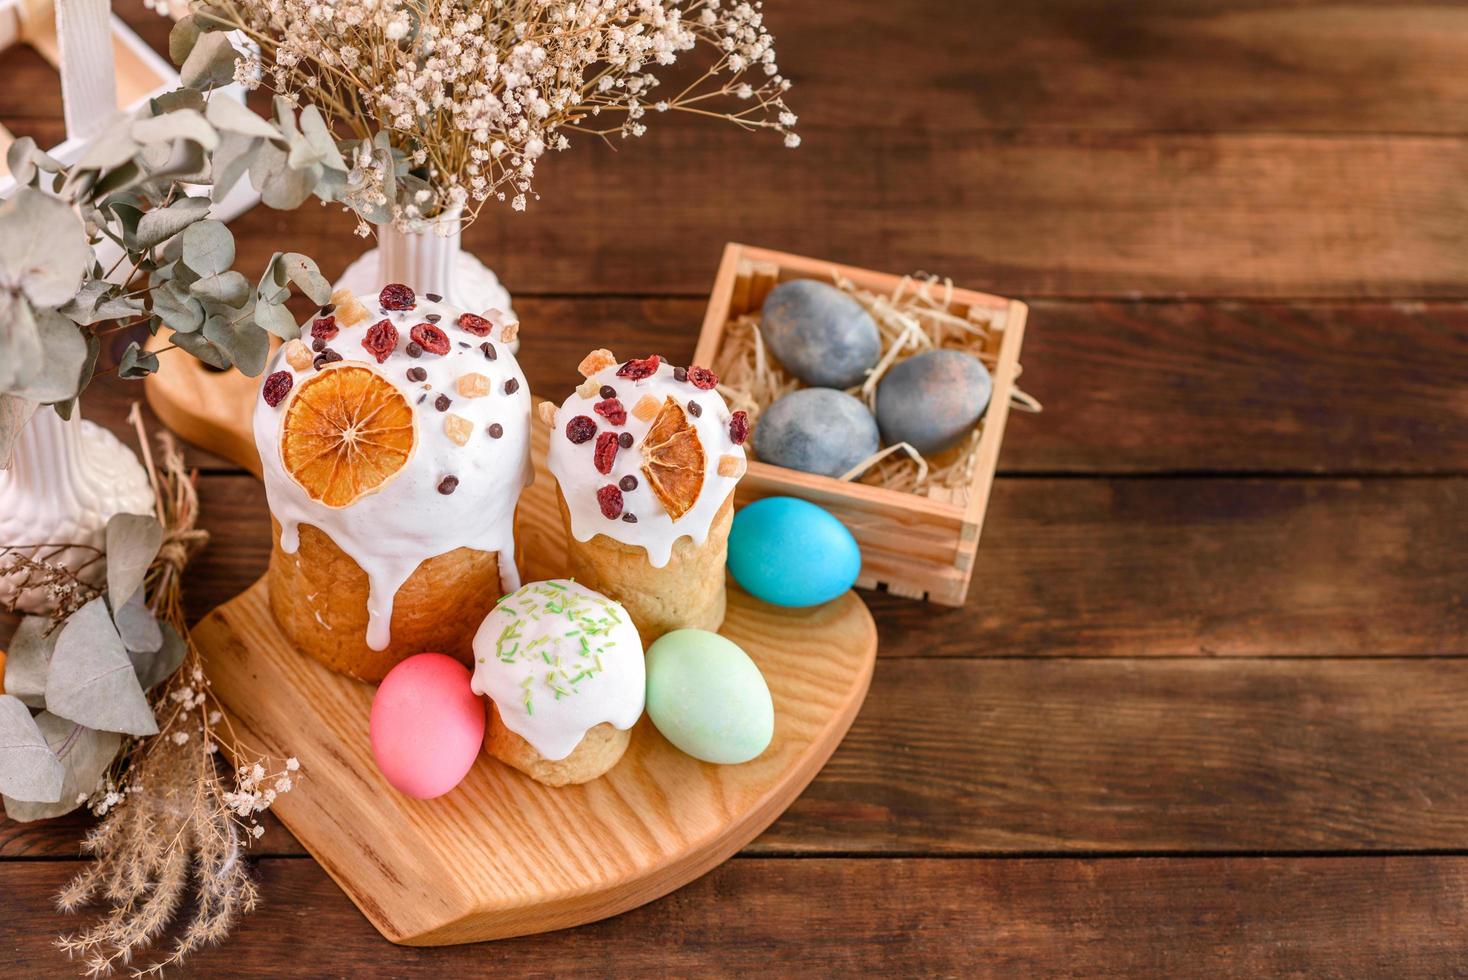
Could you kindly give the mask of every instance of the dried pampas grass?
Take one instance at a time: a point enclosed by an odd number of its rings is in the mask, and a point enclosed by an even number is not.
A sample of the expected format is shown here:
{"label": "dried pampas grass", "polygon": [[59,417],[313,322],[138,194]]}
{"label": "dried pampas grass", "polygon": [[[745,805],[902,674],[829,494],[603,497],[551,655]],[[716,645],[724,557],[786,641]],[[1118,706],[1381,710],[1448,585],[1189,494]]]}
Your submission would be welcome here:
{"label": "dried pampas grass", "polygon": [[[974,310],[966,317],[953,313],[953,281],[923,274],[904,277],[890,294],[878,294],[862,288],[833,270],[832,283],[862,304],[876,320],[881,340],[881,358],[862,385],[846,390],[874,411],[877,386],[893,365],[914,355],[939,348],[960,350],[976,356],[993,373],[1005,314],[996,310]],[[979,443],[985,423],[983,419],[962,444],[928,459],[907,443],[886,446],[842,476],[841,480],[851,480],[964,505],[973,482]],[[714,368],[721,380],[719,391],[734,409],[745,410],[754,425],[762,408],[803,385],[785,370],[765,347],[757,313],[748,313],[728,323]],[[1040,402],[1016,387],[1010,399],[1014,409],[1041,412]]]}

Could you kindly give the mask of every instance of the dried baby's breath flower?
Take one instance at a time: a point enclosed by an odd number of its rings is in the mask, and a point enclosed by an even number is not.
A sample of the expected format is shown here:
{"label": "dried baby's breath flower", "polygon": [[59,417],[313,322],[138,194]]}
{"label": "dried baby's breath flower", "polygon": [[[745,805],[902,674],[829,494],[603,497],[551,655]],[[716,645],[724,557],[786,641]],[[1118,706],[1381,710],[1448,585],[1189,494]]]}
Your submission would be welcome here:
{"label": "dried baby's breath flower", "polygon": [[[212,0],[194,5],[197,18],[239,31],[259,47],[240,62],[234,78],[247,87],[268,87],[294,105],[317,105],[334,131],[358,139],[342,200],[359,213],[388,213],[397,226],[415,228],[438,214],[463,211],[471,217],[486,200],[506,201],[516,211],[528,207],[537,160],[571,145],[568,134],[629,138],[645,133],[647,113],[685,112],[779,133],[787,146],[797,146],[796,117],[783,102],[790,83],[776,67],[773,36],[765,29],[761,3],[720,0],[425,0],[413,3],[373,0]],[[399,195],[392,181],[397,153],[432,193]],[[664,75],[691,58],[701,58],[675,93],[662,94]],[[373,139],[385,133],[387,146]]]}

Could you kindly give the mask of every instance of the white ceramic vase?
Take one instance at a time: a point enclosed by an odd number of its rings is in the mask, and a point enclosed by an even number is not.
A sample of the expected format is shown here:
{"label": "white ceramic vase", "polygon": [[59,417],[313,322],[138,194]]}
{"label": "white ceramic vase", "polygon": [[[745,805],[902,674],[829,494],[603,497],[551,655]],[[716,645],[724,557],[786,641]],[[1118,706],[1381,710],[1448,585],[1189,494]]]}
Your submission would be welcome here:
{"label": "white ceramic vase", "polygon": [[[103,547],[107,521],[116,513],[153,514],[154,497],[145,471],[134,453],[109,432],[96,424],[81,420],[75,409],[70,420],[63,420],[51,407],[40,407],[16,439],[10,467],[0,471],[0,546],[53,546],[23,549],[28,556],[43,555],[48,561],[76,569],[95,557],[95,553],[78,547],[56,549],[56,545]],[[34,613],[50,612],[43,590],[21,590],[18,574],[0,578],[0,600],[14,601],[21,610]],[[97,586],[105,581],[105,564],[97,560],[80,573],[83,579]]]}
{"label": "white ceramic vase", "polygon": [[462,249],[462,222],[458,213],[439,217],[436,225],[421,231],[405,232],[386,225],[376,227],[378,246],[365,253],[348,267],[336,284],[337,288],[349,288],[358,296],[376,295],[384,285],[395,282],[407,285],[419,294],[432,293],[443,297],[447,303],[475,314],[497,309],[513,318],[510,295],[494,273],[477,258]]}

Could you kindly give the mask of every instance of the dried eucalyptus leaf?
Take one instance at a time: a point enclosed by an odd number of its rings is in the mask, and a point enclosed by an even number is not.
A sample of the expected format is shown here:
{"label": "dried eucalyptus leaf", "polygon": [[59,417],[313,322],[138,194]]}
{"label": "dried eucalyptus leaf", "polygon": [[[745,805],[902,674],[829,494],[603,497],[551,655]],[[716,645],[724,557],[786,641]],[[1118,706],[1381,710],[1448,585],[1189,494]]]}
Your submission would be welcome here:
{"label": "dried eucalyptus leaf", "polygon": [[206,321],[202,332],[204,337],[225,350],[236,367],[244,374],[251,377],[258,376],[264,368],[269,352],[269,342],[267,334],[258,327],[251,316],[241,316],[234,318],[223,316],[211,316]]}
{"label": "dried eucalyptus leaf", "polygon": [[107,568],[108,598],[114,608],[119,608],[129,600],[142,584],[147,570],[158,552],[163,540],[163,529],[157,519],[150,515],[120,513],[112,516],[108,521],[105,533],[105,549]]}
{"label": "dried eucalyptus leaf", "polygon": [[59,630],[52,629],[52,620],[44,616],[27,616],[21,620],[12,638],[5,666],[3,687],[6,693],[18,698],[30,707],[43,708],[46,675]]}
{"label": "dried eucalyptus leaf", "polygon": [[171,329],[184,333],[191,333],[201,329],[205,318],[202,304],[188,294],[189,287],[170,280],[154,291],[153,302],[153,312]]}
{"label": "dried eucalyptus leaf", "polygon": [[35,365],[43,356],[39,328],[30,305],[24,298],[0,289],[0,322],[6,326],[0,333],[0,392],[10,394],[19,392],[28,382]]}
{"label": "dried eucalyptus leaf", "polygon": [[188,87],[207,90],[233,82],[235,65],[239,55],[231,45],[228,34],[223,33],[205,33],[197,38],[180,68],[180,81]]}
{"label": "dried eucalyptus leaf", "polygon": [[158,371],[159,363],[157,356],[153,352],[142,350],[137,342],[133,341],[126,347],[119,361],[117,372],[119,377],[126,380],[138,380]]}
{"label": "dried eucalyptus leaf", "polygon": [[111,320],[131,318],[143,312],[145,308],[140,297],[118,296],[108,296],[96,307],[96,315],[102,320]]}
{"label": "dried eucalyptus leaf", "polygon": [[219,275],[202,278],[190,287],[190,294],[202,300],[237,308],[245,302],[251,291],[250,282],[240,273],[232,269]]}
{"label": "dried eucalyptus leaf", "polygon": [[329,301],[332,291],[331,284],[322,276],[316,263],[308,257],[300,253],[288,252],[280,258],[277,268],[283,271],[289,280],[299,288],[314,304],[323,305]]}
{"label": "dried eucalyptus leaf", "polygon": [[120,113],[95,137],[84,148],[81,156],[73,166],[71,181],[78,173],[106,171],[123,166],[133,160],[141,148],[130,135],[133,119]]}
{"label": "dried eucalyptus leaf", "polygon": [[6,164],[11,175],[19,186],[30,185],[39,173],[33,156],[37,148],[34,140],[30,137],[21,137],[14,140],[6,152]]}
{"label": "dried eucalyptus leaf", "polygon": [[347,166],[333,135],[320,110],[314,105],[307,105],[302,111],[300,117],[300,130],[310,148],[315,162],[320,162],[333,169],[346,170]]}
{"label": "dried eucalyptus leaf", "polygon": [[270,122],[258,115],[238,100],[221,95],[210,100],[205,116],[221,132],[239,134],[249,137],[260,137],[268,139],[282,139],[281,133]]}
{"label": "dried eucalyptus leaf", "polygon": [[227,352],[198,332],[190,333],[175,332],[171,337],[173,343],[206,364],[223,370],[229,368],[232,362]]}
{"label": "dried eucalyptus leaf", "polygon": [[165,208],[153,210],[142,215],[136,227],[135,241],[139,248],[150,249],[179,233],[208,214],[211,202],[204,197],[184,197]]}
{"label": "dried eucalyptus leaf", "polygon": [[76,292],[93,257],[80,218],[65,202],[29,187],[22,187],[0,205],[0,278],[12,291],[18,288],[38,307],[55,307],[67,302]]}
{"label": "dried eucalyptus leaf", "polygon": [[254,164],[258,150],[265,143],[261,138],[226,132],[212,157],[213,175],[211,196],[214,201],[222,201]]}
{"label": "dried eucalyptus leaf", "polygon": [[270,333],[284,340],[294,339],[300,336],[300,328],[294,317],[284,305],[261,301],[257,303],[255,310],[256,323]]}
{"label": "dried eucalyptus leaf", "polygon": [[171,29],[168,40],[169,57],[175,67],[180,67],[185,63],[202,33],[195,17],[190,13],[178,21]]}
{"label": "dried eucalyptus leaf", "polygon": [[82,370],[88,359],[87,341],[78,326],[66,317],[52,309],[38,309],[34,315],[34,323],[44,355],[21,368],[28,374],[23,384],[11,388],[10,392],[46,405],[75,397],[82,385]]}
{"label": "dried eucalyptus leaf", "polygon": [[55,803],[61,799],[65,775],[64,766],[48,744],[44,734],[26,706],[18,698],[0,694],[0,794],[24,802]]}
{"label": "dried eucalyptus leaf", "polygon": [[187,109],[202,113],[207,105],[202,92],[196,89],[182,88],[165,93],[150,100],[149,104],[155,116],[183,109]]}
{"label": "dried eucalyptus leaf", "polygon": [[198,111],[191,109],[180,109],[165,114],[139,119],[134,123],[131,133],[133,139],[145,145],[149,144],[187,140],[198,144],[206,150],[212,150],[218,145],[219,137],[217,132]]}
{"label": "dried eucalyptus leaf", "polygon": [[35,717],[35,721],[50,748],[60,760],[65,774],[57,803],[31,803],[18,801],[8,796],[4,798],[6,813],[11,819],[22,822],[55,817],[75,810],[96,788],[118,753],[123,741],[118,734],[93,730],[45,711]]}
{"label": "dried eucalyptus leaf", "polygon": [[321,165],[317,164],[299,170],[291,168],[286,152],[268,142],[262,142],[256,153],[250,169],[251,184],[261,193],[262,201],[269,207],[284,210],[292,210],[298,207],[310,197],[322,171]]}
{"label": "dried eucalyptus leaf", "polygon": [[20,433],[28,423],[38,406],[36,402],[17,396],[6,394],[0,396],[0,470],[8,468],[15,443]]}
{"label": "dried eucalyptus leaf", "polygon": [[48,710],[77,723],[100,730],[141,736],[157,734],[157,724],[138,681],[126,649],[108,612],[106,602],[99,596],[68,617],[60,632],[47,674],[46,699]]}
{"label": "dried eucalyptus leaf", "polygon": [[187,650],[184,640],[171,625],[161,623],[161,642],[159,648],[152,652],[131,652],[130,654],[140,686],[148,690],[172,676],[184,660]]}
{"label": "dried eucalyptus leaf", "polygon": [[233,237],[223,223],[211,218],[188,226],[182,233],[183,261],[199,278],[216,275],[230,269],[235,260],[235,245]]}
{"label": "dried eucalyptus leaf", "polygon": [[154,653],[161,647],[163,640],[160,625],[147,605],[140,589],[119,609],[114,613],[113,619],[124,645],[130,654],[145,653]]}

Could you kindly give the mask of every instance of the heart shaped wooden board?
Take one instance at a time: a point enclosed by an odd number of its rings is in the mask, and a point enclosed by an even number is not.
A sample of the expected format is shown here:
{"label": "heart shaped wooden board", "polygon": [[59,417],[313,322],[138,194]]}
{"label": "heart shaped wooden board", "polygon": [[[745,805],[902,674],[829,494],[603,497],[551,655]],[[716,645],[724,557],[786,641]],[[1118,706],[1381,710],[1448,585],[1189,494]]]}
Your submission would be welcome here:
{"label": "heart shaped wooden board", "polygon": [[[760,667],[774,697],[774,742],[757,760],[736,767],[703,764],[679,752],[643,717],[624,758],[608,775],[580,787],[545,788],[483,753],[461,786],[435,801],[411,800],[389,787],[375,768],[367,734],[373,688],[332,673],[296,652],[274,624],[263,581],[206,616],[194,632],[213,685],[243,746],[278,759],[294,754],[304,765],[295,789],[279,798],[272,809],[387,939],[416,946],[471,942],[553,930],[605,918],[662,896],[718,865],[766,828],[812,780],[844,736],[865,697],[875,660],[876,631],[869,613],[854,592],[813,610],[770,607],[730,585],[728,617],[720,632],[741,646]],[[165,355],[170,363],[148,381],[148,402],[181,435],[259,472],[248,425],[257,383],[234,373],[209,373],[191,358]],[[551,478],[544,468],[547,430],[535,422],[536,483],[522,495],[517,524],[530,580],[560,575],[566,545]]]}

